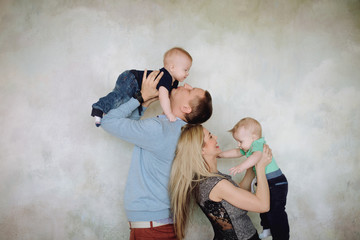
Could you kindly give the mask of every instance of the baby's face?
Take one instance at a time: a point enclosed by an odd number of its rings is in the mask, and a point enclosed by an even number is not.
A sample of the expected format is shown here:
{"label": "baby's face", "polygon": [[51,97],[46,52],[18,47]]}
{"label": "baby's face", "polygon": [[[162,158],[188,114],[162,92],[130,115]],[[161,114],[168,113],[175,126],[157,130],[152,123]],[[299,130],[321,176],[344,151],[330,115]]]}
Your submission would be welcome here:
{"label": "baby's face", "polygon": [[173,66],[171,70],[171,74],[174,78],[180,82],[182,82],[188,77],[190,68],[191,68],[192,62],[186,55],[182,54],[178,56],[174,60]]}
{"label": "baby's face", "polygon": [[253,135],[250,131],[245,129],[244,127],[239,127],[241,128],[237,129],[233,135],[234,138],[238,143],[239,148],[246,152],[250,149],[252,142],[253,144],[254,138],[253,140]]}

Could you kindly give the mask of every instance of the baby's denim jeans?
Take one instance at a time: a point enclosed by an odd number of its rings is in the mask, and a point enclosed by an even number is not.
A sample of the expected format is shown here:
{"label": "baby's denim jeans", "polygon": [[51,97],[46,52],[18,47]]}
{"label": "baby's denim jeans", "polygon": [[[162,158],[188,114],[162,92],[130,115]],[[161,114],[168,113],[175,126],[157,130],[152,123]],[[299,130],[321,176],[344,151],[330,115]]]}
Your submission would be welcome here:
{"label": "baby's denim jeans", "polygon": [[95,103],[91,106],[95,109],[101,110],[103,113],[107,113],[112,109],[114,109],[118,107],[122,104],[126,102],[133,96],[136,91],[140,90],[138,83],[134,75],[129,71],[124,71],[124,72],[120,74],[116,82],[115,88],[109,94],[104,97],[100,98],[98,102]]}

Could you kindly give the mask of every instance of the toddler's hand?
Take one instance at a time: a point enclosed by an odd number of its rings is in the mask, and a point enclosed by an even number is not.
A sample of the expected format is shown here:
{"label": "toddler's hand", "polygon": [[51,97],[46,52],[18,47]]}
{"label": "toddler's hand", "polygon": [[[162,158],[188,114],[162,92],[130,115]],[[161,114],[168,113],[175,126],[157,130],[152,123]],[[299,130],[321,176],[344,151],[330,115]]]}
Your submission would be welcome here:
{"label": "toddler's hand", "polygon": [[237,173],[241,173],[242,172],[242,168],[241,170],[240,166],[236,166],[230,169],[230,174],[232,175],[236,175]]}
{"label": "toddler's hand", "polygon": [[168,114],[167,117],[170,122],[175,122],[176,120],[176,116],[172,114]]}

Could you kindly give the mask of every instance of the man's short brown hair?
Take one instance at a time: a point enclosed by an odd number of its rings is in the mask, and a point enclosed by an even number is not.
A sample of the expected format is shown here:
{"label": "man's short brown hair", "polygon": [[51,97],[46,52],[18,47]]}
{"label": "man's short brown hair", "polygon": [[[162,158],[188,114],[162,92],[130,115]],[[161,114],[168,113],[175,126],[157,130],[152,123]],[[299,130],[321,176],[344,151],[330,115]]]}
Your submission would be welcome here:
{"label": "man's short brown hair", "polygon": [[205,91],[204,97],[197,97],[194,99],[190,101],[190,106],[192,110],[189,114],[185,114],[185,118],[188,124],[199,124],[203,123],[209,119],[211,117],[213,108],[212,107],[212,98],[209,92]]}

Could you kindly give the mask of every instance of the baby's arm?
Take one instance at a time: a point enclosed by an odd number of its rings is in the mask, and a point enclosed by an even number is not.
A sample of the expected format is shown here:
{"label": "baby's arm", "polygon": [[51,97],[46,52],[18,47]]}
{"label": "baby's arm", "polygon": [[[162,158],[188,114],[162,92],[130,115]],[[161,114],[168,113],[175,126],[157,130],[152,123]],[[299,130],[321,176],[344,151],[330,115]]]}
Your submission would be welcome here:
{"label": "baby's arm", "polygon": [[240,164],[230,169],[230,173],[233,175],[234,175],[252,167],[256,165],[261,158],[262,154],[263,153],[259,151],[255,151],[253,154]]}
{"label": "baby's arm", "polygon": [[236,149],[233,149],[221,152],[218,156],[220,158],[238,158],[243,156],[240,151],[239,148],[234,148]]}
{"label": "baby's arm", "polygon": [[163,110],[165,115],[166,115],[169,120],[169,121],[173,122],[177,120],[176,119],[175,115],[173,115],[171,108],[169,96],[169,92],[168,91],[165,87],[161,86],[160,85],[159,92],[159,96],[160,104]]}

